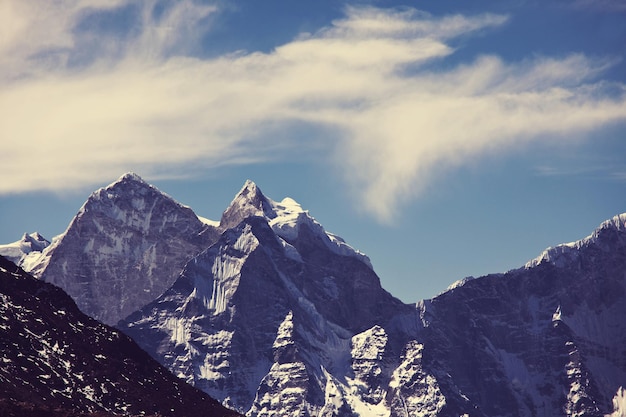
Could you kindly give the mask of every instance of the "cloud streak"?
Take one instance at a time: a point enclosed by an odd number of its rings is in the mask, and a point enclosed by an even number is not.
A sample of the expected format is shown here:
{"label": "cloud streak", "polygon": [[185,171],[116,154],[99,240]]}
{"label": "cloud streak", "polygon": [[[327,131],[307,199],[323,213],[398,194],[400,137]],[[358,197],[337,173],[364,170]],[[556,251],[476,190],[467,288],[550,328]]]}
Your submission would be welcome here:
{"label": "cloud streak", "polygon": [[[373,8],[347,8],[345,17],[313,34],[304,34],[268,53],[241,52],[208,59],[193,56],[198,39],[194,36],[218,10],[183,0],[161,13],[155,13],[156,2],[144,2],[139,14],[141,30],[125,40],[103,36],[98,44],[82,45],[75,28],[86,13],[106,12],[130,5],[123,0],[94,1],[54,3],[47,16],[33,16],[27,8],[9,10],[16,22],[1,45],[2,56],[12,56],[11,63],[0,70],[0,110],[4,119],[0,129],[4,152],[0,158],[1,194],[40,190],[60,191],[100,183],[131,169],[149,176],[188,175],[190,166],[203,171],[225,165],[269,161],[277,155],[288,158],[308,148],[332,150],[343,171],[345,183],[357,191],[362,207],[382,220],[390,220],[399,206],[418,196],[442,170],[453,168],[485,153],[510,149],[548,135],[558,140],[626,118],[624,85],[606,85],[597,79],[611,63],[592,60],[580,54],[562,58],[537,58],[509,64],[494,56],[481,56],[467,64],[436,72],[431,66],[456,52],[449,41],[506,24],[507,16],[492,15],[432,17],[414,10],[385,10]],[[96,55],[87,65],[74,66],[68,56],[87,53]],[[55,28],[33,29],[51,16],[57,18]],[[305,142],[299,139],[299,130],[312,132]]]}

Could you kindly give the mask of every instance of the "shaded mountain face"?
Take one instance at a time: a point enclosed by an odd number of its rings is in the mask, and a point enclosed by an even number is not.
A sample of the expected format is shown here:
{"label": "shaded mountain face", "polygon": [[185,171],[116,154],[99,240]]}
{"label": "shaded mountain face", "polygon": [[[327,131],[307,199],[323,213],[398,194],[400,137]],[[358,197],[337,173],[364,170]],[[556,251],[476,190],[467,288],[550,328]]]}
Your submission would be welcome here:
{"label": "shaded mountain face", "polygon": [[30,270],[35,276],[59,286],[72,296],[83,312],[107,324],[113,324],[159,296],[173,284],[185,263],[211,243],[218,235],[213,227],[204,223],[187,207],[181,205],[134,174],[126,174],[114,183],[93,193],[72,221],[65,233],[56,239],[52,245],[45,249],[37,264],[31,266]]}
{"label": "shaded mountain face", "polygon": [[0,371],[0,415],[30,416],[109,415],[218,416],[232,416],[236,415],[205,394],[177,379],[150,357],[125,335],[92,319],[80,312],[70,297],[57,287],[34,278],[5,258],[0,257]]}

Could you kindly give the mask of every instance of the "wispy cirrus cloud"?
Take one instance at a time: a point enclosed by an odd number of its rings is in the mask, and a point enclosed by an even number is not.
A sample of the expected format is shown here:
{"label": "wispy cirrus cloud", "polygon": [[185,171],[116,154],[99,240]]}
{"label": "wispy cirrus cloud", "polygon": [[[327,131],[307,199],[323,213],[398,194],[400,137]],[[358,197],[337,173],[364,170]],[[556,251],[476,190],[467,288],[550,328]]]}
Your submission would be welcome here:
{"label": "wispy cirrus cloud", "polygon": [[[494,56],[478,56],[471,63],[437,71],[430,64],[456,53],[449,41],[506,24],[507,16],[490,15],[434,17],[414,10],[388,10],[366,7],[346,9],[346,16],[313,34],[304,34],[268,53],[240,52],[209,59],[193,56],[196,35],[218,9],[183,0],[156,14],[156,2],[144,2],[138,12],[139,30],[124,39],[102,37],[102,42],[88,45],[98,58],[88,60],[89,65],[73,66],[66,57],[83,51],[75,29],[85,14],[129,6],[125,1],[91,1],[85,9],[84,2],[67,2],[66,10],[53,9],[49,12],[58,17],[58,24],[47,39],[24,28],[36,26],[41,19],[29,17],[26,9],[10,11],[21,25],[3,45],[1,51],[22,51],[1,71],[0,108],[4,118],[0,131],[5,152],[0,158],[3,179],[0,194],[44,189],[59,190],[107,181],[130,168],[149,175],[174,175],[229,164],[240,164],[299,154],[307,147],[330,149],[342,167],[346,184],[357,191],[361,206],[384,221],[390,219],[401,205],[416,197],[441,172],[488,152],[503,151],[546,135],[567,141],[570,135],[626,119],[626,101],[623,85],[610,85],[597,80],[611,62],[592,60],[580,54],[557,58],[543,57],[510,64]],[[301,142],[297,129],[324,131]]]}

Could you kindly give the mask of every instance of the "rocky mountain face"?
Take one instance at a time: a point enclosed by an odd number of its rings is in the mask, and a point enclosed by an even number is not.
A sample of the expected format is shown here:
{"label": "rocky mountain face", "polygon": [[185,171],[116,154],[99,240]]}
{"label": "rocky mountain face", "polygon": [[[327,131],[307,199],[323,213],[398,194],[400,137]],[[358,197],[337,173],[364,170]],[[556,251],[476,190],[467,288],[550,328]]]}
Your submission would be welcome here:
{"label": "rocky mountain face", "polygon": [[232,407],[251,416],[290,415],[321,416],[394,416],[417,415],[442,416],[598,416],[611,414],[624,400],[623,388],[626,384],[626,228],[624,215],[603,224],[592,236],[577,243],[555,247],[517,271],[466,280],[432,300],[423,301],[414,306],[404,305],[381,289],[379,281],[365,257],[325,232],[321,226],[290,199],[278,204],[264,197],[254,185],[247,184],[224,214],[222,224],[228,224],[219,241],[188,263],[177,283],[161,297],[127,319],[120,327],[176,374]]}
{"label": "rocky mountain face", "polygon": [[[332,415],[352,407],[336,388],[355,390],[354,401],[366,408],[382,398],[384,378],[374,374],[385,367],[408,334],[415,329],[413,308],[406,306],[383,290],[367,259],[334,236],[329,234],[291,199],[276,203],[266,198],[254,184],[247,183],[224,214],[221,224],[236,225],[226,230],[217,242],[188,263],[177,282],[162,296],[126,320],[119,327],[140,342],[142,347],[179,376],[220,400],[229,407],[255,415]],[[374,338],[384,345],[372,354],[369,344]],[[363,338],[358,348],[352,348],[354,336]],[[381,326],[390,328],[394,338],[389,337]]]}
{"label": "rocky mountain face", "polygon": [[[518,270],[459,282],[437,297],[408,306],[383,290],[368,258],[328,231],[289,197],[278,203],[266,197],[253,182],[247,182],[224,213],[219,224],[210,225],[160,193],[145,201],[168,201],[175,216],[159,216],[150,204],[133,203],[135,189],[147,194],[155,190],[136,176],[128,176],[93,195],[63,236],[43,252],[47,260],[38,264],[44,280],[54,264],[59,276],[72,261],[71,279],[56,278],[63,287],[97,288],[107,281],[105,271],[114,271],[115,285],[140,291],[161,268],[170,272],[161,289],[133,302],[137,310],[119,323],[118,327],[137,341],[141,347],[178,377],[196,386],[231,408],[251,416],[618,416],[626,414],[626,214],[607,221],[587,239],[550,249]],[[96,296],[94,290],[73,292],[80,307],[109,312],[109,303],[130,292]],[[158,246],[162,237],[189,249],[178,253],[175,267],[160,254],[168,254],[168,245]],[[133,242],[149,242],[162,250],[153,258],[131,248],[147,247],[137,243],[126,246],[126,235]],[[160,226],[173,217],[187,221],[171,223],[167,233]],[[91,201],[100,210],[85,210]],[[62,240],[65,250],[54,249]]]}
{"label": "rocky mountain face", "polygon": [[64,234],[54,240],[53,244],[46,248],[35,264],[29,265],[29,272],[45,281],[58,285],[71,295],[83,312],[107,324],[113,324],[159,296],[173,284],[185,263],[216,239],[217,233],[214,227],[201,221],[190,208],[181,205],[134,174],[126,174],[114,183],[93,193],[74,218]]}
{"label": "rocky mountain face", "polygon": [[70,297],[57,287],[33,278],[4,257],[0,257],[0,416],[111,416],[115,415],[204,416],[235,416],[233,412],[225,409],[213,399],[176,378],[150,357],[125,335],[92,319],[80,312]]}

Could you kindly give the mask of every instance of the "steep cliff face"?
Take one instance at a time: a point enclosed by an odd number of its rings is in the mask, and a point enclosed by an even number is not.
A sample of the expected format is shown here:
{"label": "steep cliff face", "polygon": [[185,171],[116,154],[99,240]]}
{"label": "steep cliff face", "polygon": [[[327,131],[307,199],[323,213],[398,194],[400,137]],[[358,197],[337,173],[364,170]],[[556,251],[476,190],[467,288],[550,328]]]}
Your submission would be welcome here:
{"label": "steep cliff face", "polygon": [[95,412],[100,416],[110,415],[215,416],[235,416],[205,394],[180,381],[150,357],[125,335],[94,320],[81,313],[69,296],[57,287],[34,278],[0,256],[0,365],[0,415],[31,416],[81,415]]}
{"label": "steep cliff face", "polygon": [[43,253],[36,265],[31,266],[30,271],[38,277],[61,287],[75,299],[80,309],[87,314],[108,324],[113,324],[156,298],[172,285],[186,262],[210,244],[216,237],[217,233],[213,227],[203,223],[189,208],[179,204],[134,174],[126,174],[112,184],[93,193],[72,221],[65,233],[56,239]]}

